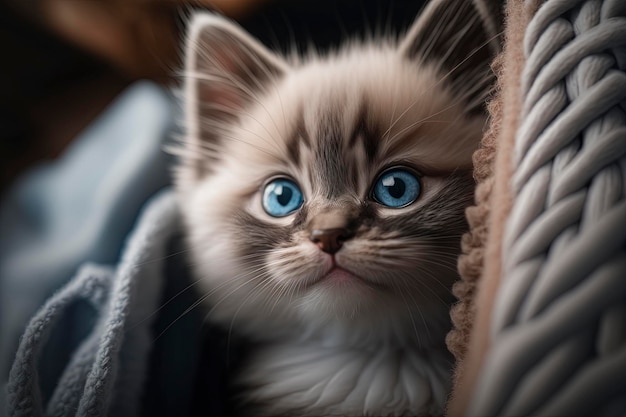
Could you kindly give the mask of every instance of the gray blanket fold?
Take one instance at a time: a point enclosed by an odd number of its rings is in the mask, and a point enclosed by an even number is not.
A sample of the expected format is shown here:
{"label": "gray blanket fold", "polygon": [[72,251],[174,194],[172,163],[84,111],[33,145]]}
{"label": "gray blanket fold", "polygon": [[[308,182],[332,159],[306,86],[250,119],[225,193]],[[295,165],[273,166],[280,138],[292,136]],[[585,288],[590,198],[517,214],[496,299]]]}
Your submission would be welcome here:
{"label": "gray blanket fold", "polygon": [[[141,392],[147,372],[149,353],[152,337],[150,333],[151,318],[159,299],[164,277],[163,268],[167,244],[179,228],[179,219],[174,197],[171,192],[164,192],[152,200],[142,215],[139,223],[126,245],[122,260],[116,269],[94,265],[84,266],[70,282],[47,301],[30,322],[22,338],[10,376],[8,391],[9,415],[29,417],[45,415],[66,416],[133,416],[139,414]],[[58,345],[49,350],[47,344],[55,330],[57,322],[64,320],[63,327],[82,317],[67,315],[71,307],[82,302],[88,304],[93,311],[92,327],[85,332],[85,322],[75,327],[84,337],[73,344],[66,345],[67,352],[61,352]],[[39,383],[42,361],[57,361],[66,356],[68,360],[51,394],[42,393]]]}

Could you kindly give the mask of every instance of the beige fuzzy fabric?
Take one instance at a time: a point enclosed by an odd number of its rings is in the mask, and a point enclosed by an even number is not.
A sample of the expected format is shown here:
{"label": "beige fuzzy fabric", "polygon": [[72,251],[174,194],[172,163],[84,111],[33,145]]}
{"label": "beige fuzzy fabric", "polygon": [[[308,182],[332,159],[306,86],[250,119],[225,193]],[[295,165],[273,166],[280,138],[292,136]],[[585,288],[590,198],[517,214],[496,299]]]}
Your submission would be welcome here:
{"label": "beige fuzzy fabric", "polygon": [[496,93],[489,106],[490,125],[482,141],[480,149],[474,153],[475,177],[478,183],[475,195],[475,206],[469,207],[466,213],[470,227],[462,242],[462,253],[458,265],[462,280],[456,284],[453,290],[459,301],[451,311],[454,328],[448,335],[447,342],[457,361],[454,385],[448,409],[448,416],[461,416],[468,407],[484,355],[489,345],[490,316],[496,292],[499,286],[501,270],[501,242],[504,225],[512,204],[512,196],[509,182],[513,172],[512,159],[516,130],[520,123],[521,103],[520,79],[524,63],[523,40],[525,29],[541,1],[509,0],[506,5],[505,14],[504,49],[493,65],[497,76]]}

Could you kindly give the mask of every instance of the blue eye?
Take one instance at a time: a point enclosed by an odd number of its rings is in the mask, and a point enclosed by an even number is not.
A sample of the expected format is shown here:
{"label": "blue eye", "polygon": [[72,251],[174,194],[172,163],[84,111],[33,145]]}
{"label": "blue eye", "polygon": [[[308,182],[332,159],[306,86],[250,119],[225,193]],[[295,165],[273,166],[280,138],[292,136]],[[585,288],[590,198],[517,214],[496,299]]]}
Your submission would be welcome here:
{"label": "blue eye", "polygon": [[375,184],[373,191],[373,198],[379,203],[385,206],[393,208],[399,208],[404,207],[412,203],[419,197],[421,188],[419,180],[415,174],[407,170],[398,168],[389,170],[380,175]]}
{"label": "blue eye", "polygon": [[262,204],[265,211],[270,215],[274,217],[282,217],[291,213],[300,208],[303,202],[303,196],[301,191],[297,185],[292,181],[287,179],[276,179],[266,184],[263,194]]}

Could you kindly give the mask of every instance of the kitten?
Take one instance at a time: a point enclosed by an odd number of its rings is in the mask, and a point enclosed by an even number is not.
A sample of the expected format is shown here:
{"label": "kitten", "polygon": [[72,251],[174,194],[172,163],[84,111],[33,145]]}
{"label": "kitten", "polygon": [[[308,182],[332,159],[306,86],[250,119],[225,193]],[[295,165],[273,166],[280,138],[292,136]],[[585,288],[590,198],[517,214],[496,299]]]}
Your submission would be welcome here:
{"label": "kitten", "polygon": [[366,416],[441,415],[445,404],[452,364],[443,339],[450,326],[451,283],[457,278],[456,265],[461,235],[467,228],[463,211],[473,198],[471,155],[479,143],[485,123],[484,102],[492,80],[488,62],[497,48],[493,26],[470,0],[433,0],[401,41],[352,42],[331,55],[283,58],[271,52],[228,20],[208,13],[193,17],[186,53],[186,144],[176,178],[196,277],[200,280],[210,320],[256,342],[254,353],[238,377],[243,401],[255,415]]}

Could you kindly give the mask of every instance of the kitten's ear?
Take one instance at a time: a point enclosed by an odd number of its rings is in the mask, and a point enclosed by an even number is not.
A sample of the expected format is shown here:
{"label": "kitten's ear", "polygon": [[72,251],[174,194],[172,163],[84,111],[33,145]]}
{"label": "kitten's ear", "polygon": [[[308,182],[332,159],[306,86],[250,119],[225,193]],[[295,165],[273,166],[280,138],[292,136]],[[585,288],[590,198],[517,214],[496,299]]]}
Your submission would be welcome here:
{"label": "kitten's ear", "polygon": [[185,92],[188,137],[192,141],[199,141],[206,151],[219,148],[219,134],[227,124],[236,120],[244,107],[255,100],[271,85],[272,79],[282,76],[288,69],[287,63],[249,35],[237,25],[218,15],[203,13],[193,16],[186,45]]}
{"label": "kitten's ear", "polygon": [[431,0],[417,19],[400,45],[400,52],[409,59],[438,66],[441,73],[451,85],[456,93],[466,98],[472,112],[484,110],[484,101],[494,80],[490,67],[491,62],[500,49],[499,33],[502,20],[501,12],[502,4],[501,0]]}

